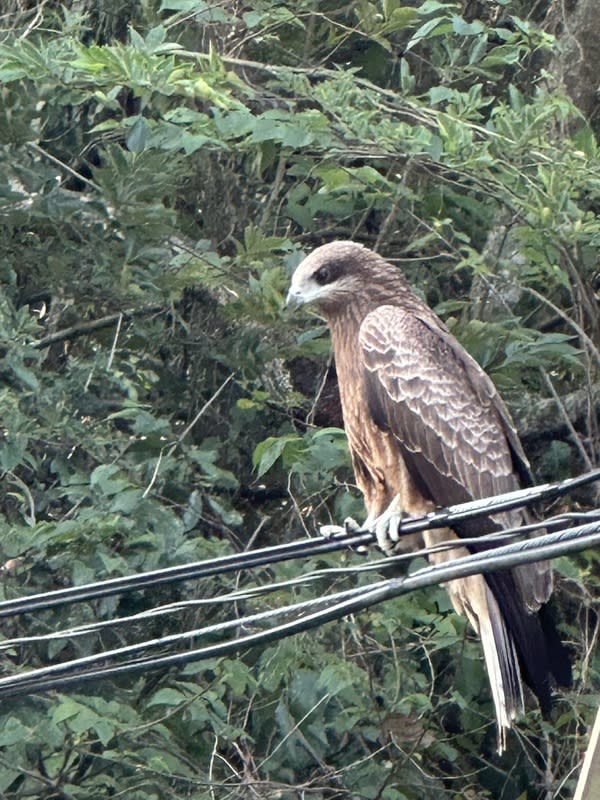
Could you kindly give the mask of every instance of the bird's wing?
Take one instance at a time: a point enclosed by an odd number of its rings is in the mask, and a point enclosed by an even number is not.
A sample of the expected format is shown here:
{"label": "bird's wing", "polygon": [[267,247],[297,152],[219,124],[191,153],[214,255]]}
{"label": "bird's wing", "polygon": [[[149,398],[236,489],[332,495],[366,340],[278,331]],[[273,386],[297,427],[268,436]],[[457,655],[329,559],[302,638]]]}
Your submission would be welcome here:
{"label": "bird's wing", "polygon": [[[519,478],[528,480],[529,467],[508,412],[489,377],[433,315],[429,318],[395,306],[383,305],[369,314],[361,325],[359,341],[365,372],[365,384],[369,409],[378,426],[392,434],[418,490],[437,505],[445,506],[515,490],[519,487]],[[552,588],[551,573],[545,563],[515,570],[515,576],[527,605],[534,609],[549,598]],[[498,529],[521,525],[526,518],[521,510],[513,510],[485,519],[466,521],[456,526],[458,535],[472,537]]]}
{"label": "bird's wing", "polygon": [[[507,411],[490,379],[435,317],[392,306],[381,306],[367,316],[360,329],[360,352],[365,370],[365,387],[370,411],[376,424],[394,437],[405,463],[420,492],[440,506],[510,491],[519,486],[518,476],[528,471],[527,463]],[[470,592],[466,581],[456,581],[465,609],[470,605],[482,638],[489,637],[486,659],[492,678],[499,663],[510,710],[518,707],[519,694],[514,679],[513,641],[527,681],[546,709],[550,701],[548,669],[538,665],[552,662],[551,670],[560,682],[568,678],[569,668],[561,647],[555,656],[547,652],[544,634],[537,614],[523,614],[523,605],[532,613],[548,600],[553,587],[549,564],[539,563],[485,575],[485,580],[494,600],[484,591]],[[521,524],[525,517],[521,511],[511,511],[453,526],[458,535],[472,537],[498,529]]]}
{"label": "bird's wing", "polygon": [[430,320],[395,306],[381,306],[367,316],[360,329],[360,347],[364,365],[368,405],[376,423],[395,437],[421,491],[438,505],[447,505],[512,490],[519,486],[515,470],[515,456],[505,422],[497,407],[498,394],[481,368],[465,363],[462,347],[441,327]]}

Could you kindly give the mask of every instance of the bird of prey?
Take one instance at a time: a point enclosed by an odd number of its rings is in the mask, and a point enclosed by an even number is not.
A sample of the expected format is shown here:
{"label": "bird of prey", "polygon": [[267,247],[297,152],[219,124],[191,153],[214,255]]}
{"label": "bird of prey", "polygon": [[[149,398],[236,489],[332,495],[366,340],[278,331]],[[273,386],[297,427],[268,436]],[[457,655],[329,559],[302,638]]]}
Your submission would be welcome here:
{"label": "bird of prey", "polygon": [[[368,516],[365,524],[375,532],[381,549],[391,553],[401,537],[403,547],[429,547],[452,538],[457,546],[430,554],[431,563],[438,563],[477,551],[478,547],[461,545],[460,538],[470,538],[523,524],[527,520],[523,510],[508,511],[457,524],[451,529],[433,530],[403,538],[397,532],[402,515],[420,516],[434,509],[511,491],[531,481],[528,462],[508,411],[489,377],[451,334],[441,320],[410,287],[400,270],[358,243],[339,241],[318,247],[300,263],[292,277],[287,305],[313,304],[326,320],[331,333],[344,421],[357,485],[363,494]],[[496,712],[499,752],[505,750],[507,729],[523,707],[523,681],[534,691],[545,714],[549,711],[553,684],[570,685],[570,662],[544,606],[552,591],[552,574],[547,562],[450,581],[446,586],[456,612],[465,614],[481,639]]]}

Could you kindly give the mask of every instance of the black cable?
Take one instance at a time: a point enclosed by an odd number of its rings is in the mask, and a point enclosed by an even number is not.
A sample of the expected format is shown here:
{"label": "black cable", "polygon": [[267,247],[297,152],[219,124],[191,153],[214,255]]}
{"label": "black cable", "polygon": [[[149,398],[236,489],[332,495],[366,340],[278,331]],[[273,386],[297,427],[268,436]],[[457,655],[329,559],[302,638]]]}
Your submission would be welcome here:
{"label": "black cable", "polygon": [[[90,664],[109,660],[122,653],[118,651],[108,652],[38,669],[0,679],[0,697],[60,688],[84,681],[94,680],[127,673],[160,668],[228,655],[243,648],[259,644],[263,645],[286,636],[305,631],[399,595],[435,584],[466,577],[473,574],[509,568],[519,565],[548,559],[600,545],[600,520],[533,539],[502,546],[494,549],[423,568],[408,576],[384,580],[358,591],[352,590],[332,595],[327,599],[332,605],[325,609],[308,614],[265,631],[243,635],[231,640],[188,651],[155,657],[149,656],[141,657],[119,664],[89,668]],[[126,648],[128,654],[190,638],[196,638],[206,632],[214,632],[220,626],[210,626],[197,632],[172,635]],[[251,623],[256,615],[235,620],[237,628]]]}
{"label": "black cable", "polygon": [[[249,569],[301,557],[305,558],[346,548],[369,544],[374,541],[374,533],[362,528],[355,532],[336,534],[330,538],[323,536],[198,562],[191,563],[93,583],[1,601],[0,606],[0,618],[56,606],[66,603],[74,603],[179,581],[190,580],[243,569]],[[553,484],[544,484],[492,497],[440,509],[421,517],[403,520],[399,531],[401,535],[407,535],[428,529],[446,527],[469,518],[475,518],[551,499],[566,493],[575,488],[600,479],[600,468]]]}
{"label": "black cable", "polygon": [[[428,547],[371,560],[359,565],[321,568],[288,580],[251,587],[247,586],[219,596],[184,600],[157,606],[142,612],[127,616],[86,623],[43,635],[23,636],[0,640],[0,650],[59,639],[72,639],[77,636],[87,636],[107,628],[115,629],[119,626],[128,625],[168,614],[176,614],[203,605],[228,602],[232,604],[248,600],[315,580],[321,580],[325,576],[357,575],[362,572],[375,571],[421,557],[427,558],[434,553],[486,543],[492,543],[497,547],[541,528],[547,533],[554,529],[562,530],[577,521],[580,525],[587,521],[600,520],[600,509],[583,512],[569,512],[522,526],[508,529],[483,536],[460,539],[449,539]],[[306,601],[306,605],[322,602],[327,598],[321,598],[316,600]],[[264,617],[272,612],[263,612]]]}

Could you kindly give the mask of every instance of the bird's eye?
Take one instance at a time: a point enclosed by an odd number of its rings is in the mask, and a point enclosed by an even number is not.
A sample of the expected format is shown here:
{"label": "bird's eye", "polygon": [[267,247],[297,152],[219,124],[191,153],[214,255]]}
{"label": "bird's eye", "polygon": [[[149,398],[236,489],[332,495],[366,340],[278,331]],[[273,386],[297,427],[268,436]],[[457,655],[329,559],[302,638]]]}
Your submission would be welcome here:
{"label": "bird's eye", "polygon": [[331,273],[329,267],[325,266],[319,268],[314,275],[315,280],[320,286],[327,284],[331,279]]}

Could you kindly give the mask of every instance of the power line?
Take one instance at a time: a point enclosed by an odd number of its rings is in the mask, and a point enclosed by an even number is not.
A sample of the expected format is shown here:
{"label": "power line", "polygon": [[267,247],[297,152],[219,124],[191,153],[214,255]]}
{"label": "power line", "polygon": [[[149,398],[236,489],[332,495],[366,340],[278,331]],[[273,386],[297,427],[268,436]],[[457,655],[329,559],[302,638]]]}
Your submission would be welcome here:
{"label": "power line", "polygon": [[600,519],[600,509],[584,512],[569,512],[523,526],[504,530],[480,537],[450,539],[425,548],[370,560],[365,563],[322,568],[284,580],[256,586],[245,586],[222,595],[182,600],[157,606],[129,615],[85,623],[49,633],[3,639],[0,643],[0,650],[6,650],[25,645],[61,639],[71,639],[96,633],[108,628],[114,630],[118,627],[196,609],[203,606],[221,604],[234,604],[321,579],[326,576],[337,577],[376,571],[421,557],[427,558],[434,553],[454,549],[485,544],[503,544],[541,528],[547,531],[557,528],[561,530],[577,521],[581,523]]}
{"label": "power line", "polygon": [[[280,545],[152,571],[6,600],[0,602],[0,618],[35,611],[68,603],[78,603],[93,599],[186,580],[196,579],[243,569],[250,569],[297,558],[306,558],[347,548],[371,544],[375,537],[370,530],[360,528],[355,532],[335,534],[331,537],[317,537]],[[554,483],[550,483],[440,509],[421,517],[403,520],[399,530],[400,535],[407,535],[433,528],[449,527],[464,520],[487,516],[518,507],[549,500],[582,486],[600,479],[600,468],[582,475]]]}
{"label": "power line", "polygon": [[[362,610],[382,601],[422,588],[475,574],[553,558],[567,553],[579,551],[600,544],[600,519],[586,524],[525,541],[513,543],[480,553],[473,554],[440,564],[427,566],[407,576],[380,581],[370,586],[333,594],[328,597],[286,607],[277,611],[264,612],[195,630],[156,639],[55,665],[48,666],[0,679],[0,697],[62,688],[85,681],[96,680],[128,673],[185,664],[190,662],[229,655],[241,649],[259,644],[264,645],[280,638],[311,629],[348,614]],[[229,640],[182,652],[156,656],[137,655],[147,650],[185,642],[232,628],[242,629],[263,621],[268,621],[279,613],[287,614],[325,602],[326,608],[302,615],[298,618],[259,632],[244,634]],[[136,656],[124,662],[112,665],[105,663],[122,656]]]}

